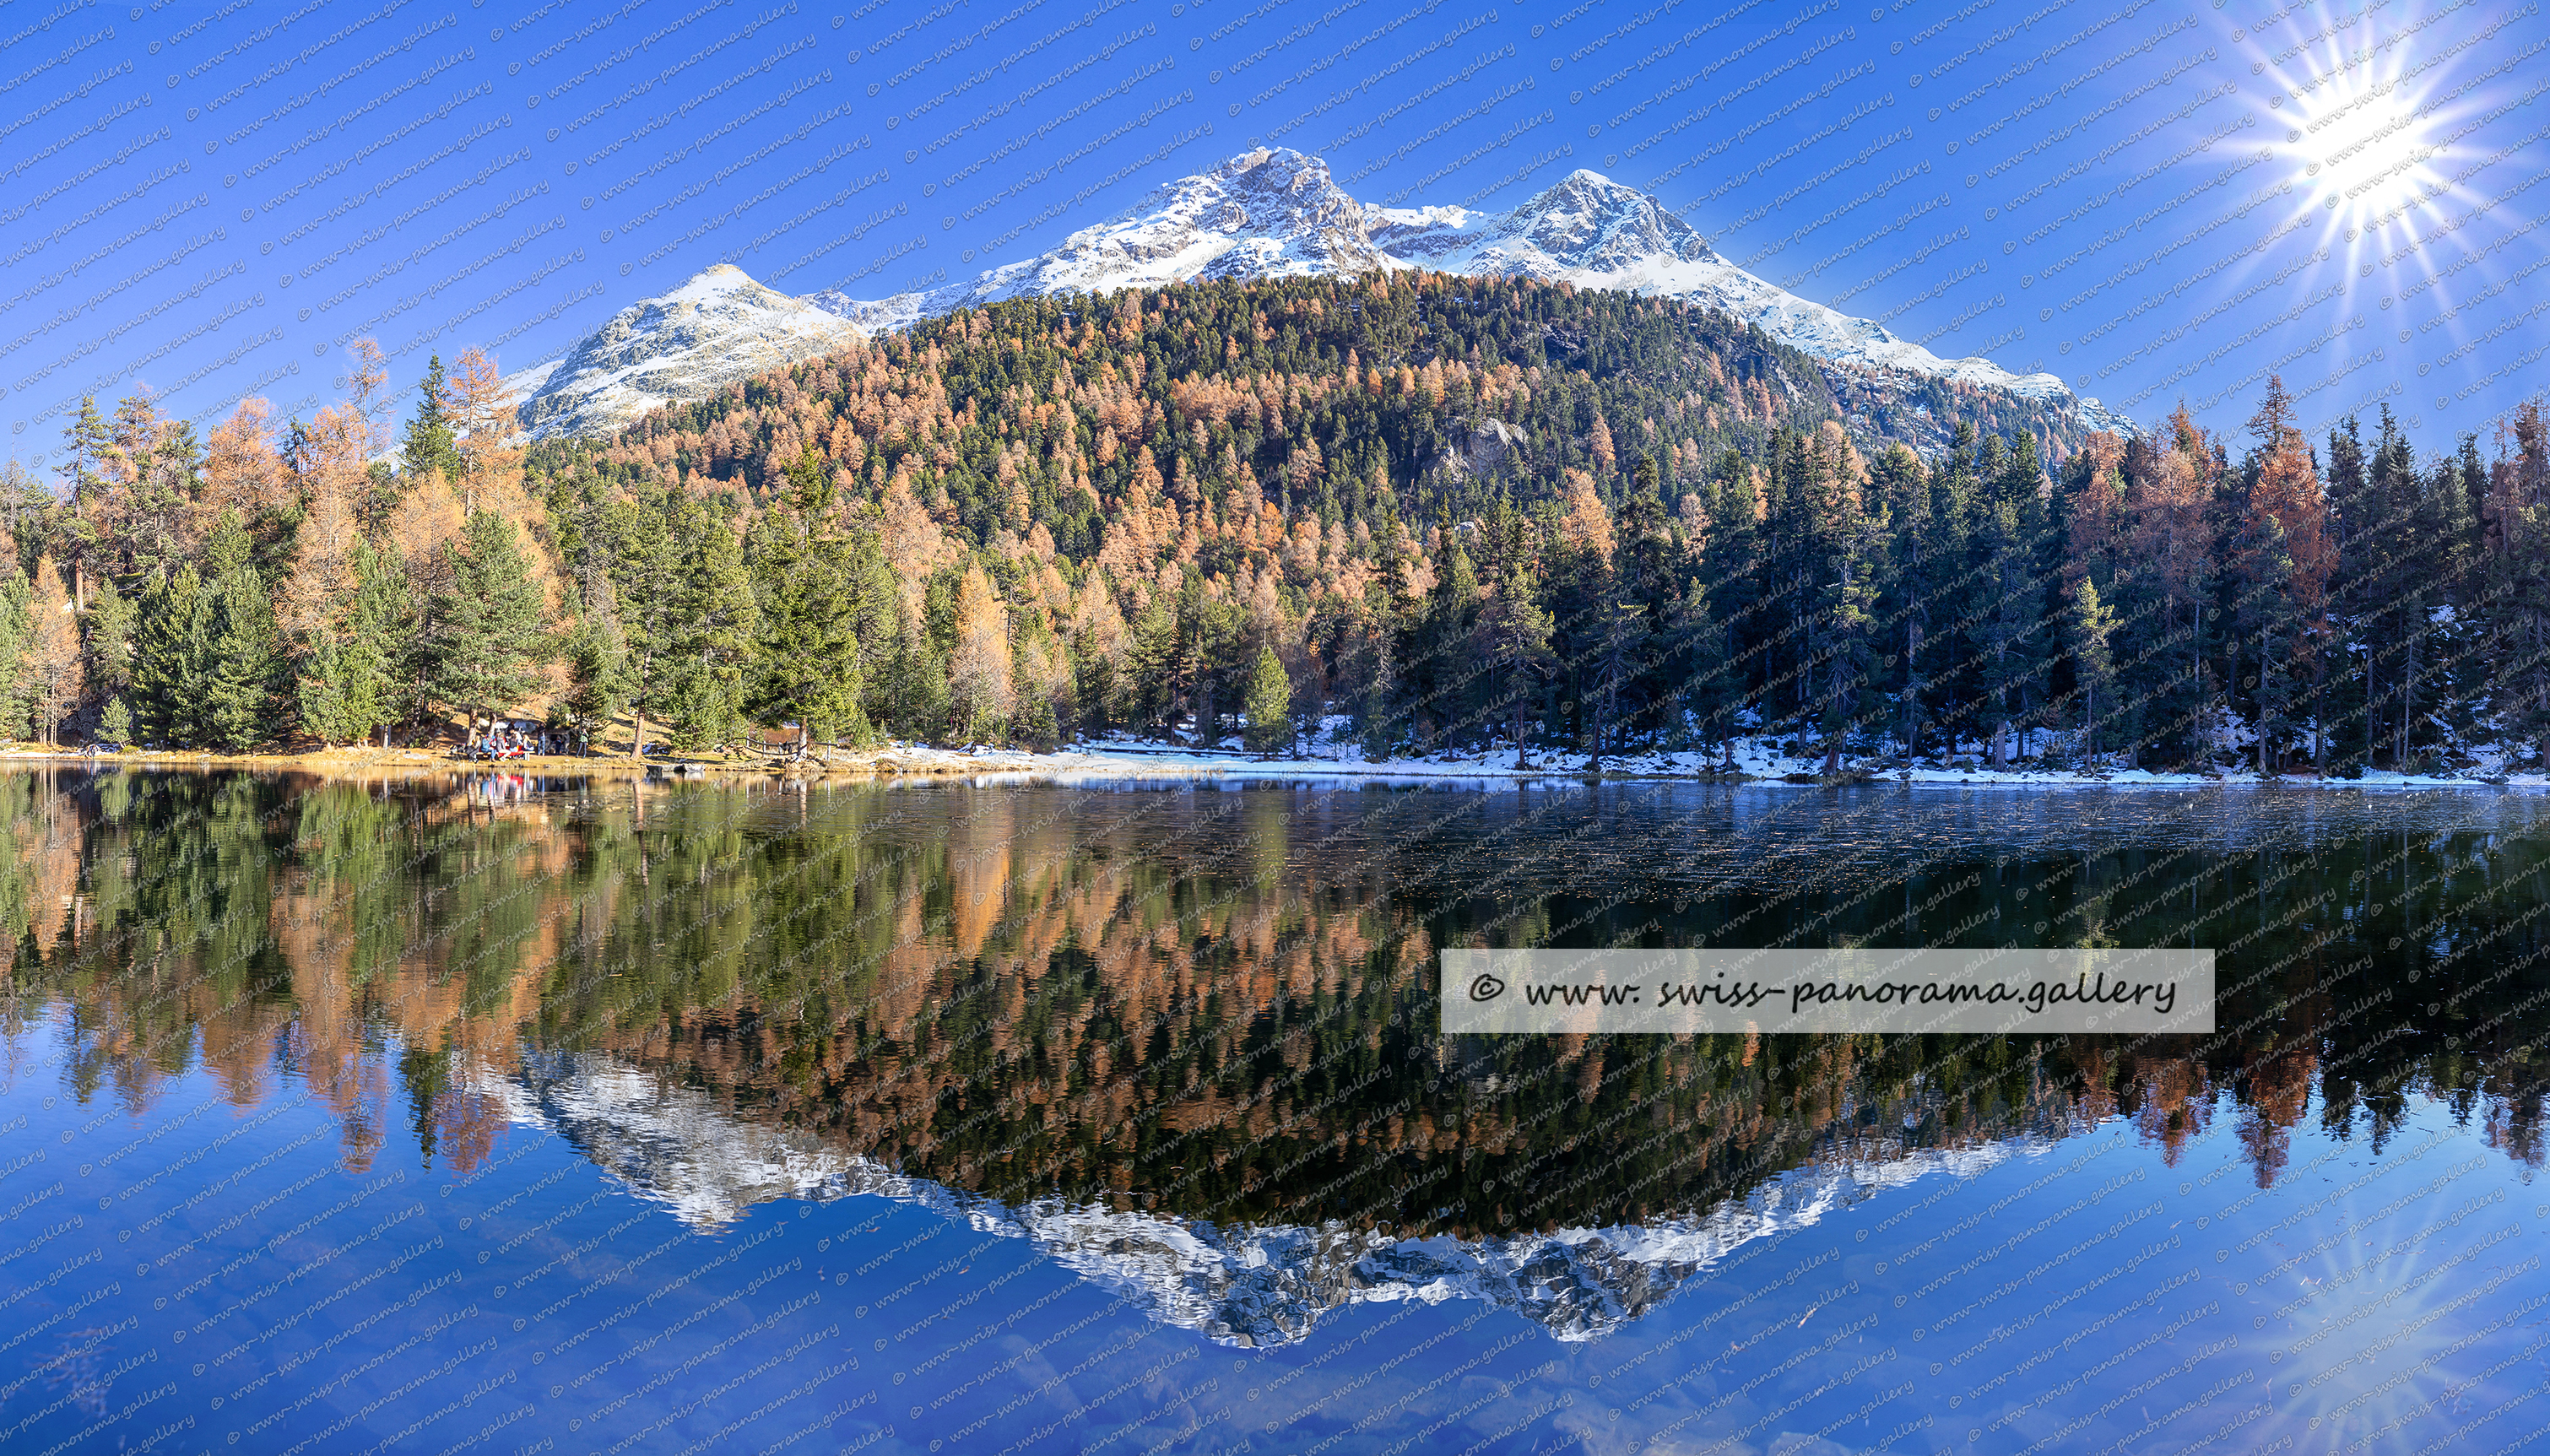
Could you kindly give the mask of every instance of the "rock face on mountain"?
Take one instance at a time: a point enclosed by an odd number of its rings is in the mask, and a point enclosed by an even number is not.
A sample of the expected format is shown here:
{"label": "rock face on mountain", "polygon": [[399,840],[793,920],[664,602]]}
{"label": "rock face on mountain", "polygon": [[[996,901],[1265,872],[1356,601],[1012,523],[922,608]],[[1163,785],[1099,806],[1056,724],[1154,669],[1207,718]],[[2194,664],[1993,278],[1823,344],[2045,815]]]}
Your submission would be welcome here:
{"label": "rock face on mountain", "polygon": [[508,1074],[483,1065],[470,1080],[475,1091],[502,1101],[515,1124],[553,1131],[632,1189],[705,1231],[725,1226],[765,1201],[874,1196],[919,1205],[989,1235],[1025,1239],[1045,1256],[1161,1319],[1232,1346],[1271,1346],[1302,1340],[1328,1311],[1365,1302],[1483,1300],[1514,1310],[1567,1341],[1592,1340],[1640,1317],[1749,1242],[1814,1223],[1826,1213],[1937,1171],[1965,1174],[2053,1145],[2047,1132],[1954,1149],[1891,1149],[1791,1174],[1704,1214],[1633,1224],[1479,1239],[1406,1237],[1344,1225],[1219,1224],[1047,1198],[1013,1206],[894,1171],[875,1160],[832,1148],[811,1133],[739,1118],[711,1096],[596,1054],[538,1054]]}
{"label": "rock face on mountain", "polygon": [[1208,172],[1164,184],[1133,211],[1071,235],[1049,253],[988,270],[972,280],[877,301],[855,300],[835,290],[811,295],[806,301],[873,332],[955,311],[1022,296],[1157,287],[1194,280],[1347,274],[1409,266],[1373,244],[1372,211],[1334,185],[1324,161],[1287,150],[1258,149],[1233,158]]}
{"label": "rock face on mountain", "polygon": [[673,292],[627,307],[561,359],[523,372],[539,381],[521,407],[521,420],[533,436],[606,434],[624,427],[665,403],[703,399],[763,369],[837,350],[863,336],[858,328],[830,313],[765,287],[730,264],[708,267]]}
{"label": "rock face on mountain", "polygon": [[1022,296],[1102,292],[1201,280],[1331,275],[1410,269],[1529,278],[1683,299],[1725,313],[1821,361],[1836,395],[1850,401],[1856,418],[1911,407],[1929,382],[2011,395],[2072,429],[2133,431],[2129,421],[2068,391],[2053,374],[2016,375],[1982,357],[1944,359],[1879,325],[1798,297],[1735,266],[1651,196],[1581,169],[1512,211],[1486,214],[1457,207],[1385,208],[1360,202],[1337,185],[1323,160],[1283,148],[1259,148],[1159,188],[1126,214],[1072,234],[1051,251],[930,291],[862,301],[834,289],[796,301],[761,287],[731,267],[714,267],[672,294],[626,311],[556,366],[523,414],[536,436],[613,428],[669,399],[691,399],[761,368],[839,346],[827,340],[899,329],[923,319]]}
{"label": "rock face on mountain", "polygon": [[1207,173],[1167,183],[1124,216],[1071,235],[1052,251],[935,290],[868,303],[826,292],[808,300],[871,331],[1022,295],[1149,287],[1196,279],[1280,277],[1418,268],[1469,275],[1515,276],[1679,298],[1726,313],[1828,364],[1852,399],[1884,401],[1924,379],[2013,395],[2068,417],[2079,428],[2132,432],[2129,421],[2068,391],[2052,374],[2015,375],[1985,358],[1945,359],[1876,324],[1798,297],[1724,260],[1698,232],[1649,195],[1581,168],[1510,212],[1486,213],[1454,207],[1385,208],[1359,202],[1334,183],[1324,161],[1285,148],[1261,148],[1236,155]]}
{"label": "rock face on mountain", "polygon": [[1475,214],[1458,209],[1375,210],[1385,221],[1372,231],[1373,242],[1394,257],[1439,271],[1471,275],[1517,276],[1682,299],[1723,312],[1819,360],[1881,374],[1889,371],[2005,392],[2071,413],[2087,428],[2131,431],[2131,425],[2092,400],[2078,399],[2051,374],[2015,375],[1983,357],[1945,359],[1876,324],[1798,297],[1727,262],[1694,230],[1647,195],[1582,168],[1511,213]]}

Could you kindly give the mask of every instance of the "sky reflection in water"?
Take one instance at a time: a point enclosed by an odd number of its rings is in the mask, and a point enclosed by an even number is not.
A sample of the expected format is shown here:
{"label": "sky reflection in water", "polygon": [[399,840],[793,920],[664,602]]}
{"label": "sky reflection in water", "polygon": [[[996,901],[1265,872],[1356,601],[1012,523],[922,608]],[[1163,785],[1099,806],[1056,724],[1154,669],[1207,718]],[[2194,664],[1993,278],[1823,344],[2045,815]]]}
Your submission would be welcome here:
{"label": "sky reflection in water", "polygon": [[[2538,1159],[2540,807],[2519,795],[1820,793],[1659,786],[1402,791],[1333,784],[1224,789],[393,787],[175,775],[0,779],[0,918],[17,945],[0,1081],[0,1450],[1156,1450],[2024,1451],[2229,1449],[2500,1449],[2550,1422]],[[1450,1041],[1433,1036],[1427,959],[1442,944],[1825,943],[1848,935],[1883,943],[2202,943],[2223,949],[2223,1034],[2149,1045],[1833,1037]]]}

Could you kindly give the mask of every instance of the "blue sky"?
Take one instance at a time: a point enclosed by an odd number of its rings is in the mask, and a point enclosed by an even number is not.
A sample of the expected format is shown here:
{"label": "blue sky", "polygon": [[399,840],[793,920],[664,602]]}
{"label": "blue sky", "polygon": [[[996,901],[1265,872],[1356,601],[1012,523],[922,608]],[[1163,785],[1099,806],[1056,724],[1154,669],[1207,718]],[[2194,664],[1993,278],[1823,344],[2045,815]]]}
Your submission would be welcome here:
{"label": "blue sky", "polygon": [[1653,191],[1754,273],[1957,355],[2045,370],[2145,422],[2185,397],[2208,425],[2236,430],[2270,371],[2282,373],[2313,426],[2389,402],[2425,449],[2487,425],[2549,381],[2550,218],[2550,26],[2536,0],[1706,0],[1520,5],[1474,0],[1271,0],[1196,6],[1152,0],[639,0],[110,3],[14,0],[0,14],[0,413],[19,460],[49,469],[67,410],[147,383],[205,427],[247,393],[301,416],[335,397],[351,339],[378,339],[404,402],[431,352],[487,346],[510,372],[557,356],[620,308],[724,260],[784,291],[877,297],[1028,256],[1254,143],[1318,153],[1365,201],[1511,207],[1580,165]]}

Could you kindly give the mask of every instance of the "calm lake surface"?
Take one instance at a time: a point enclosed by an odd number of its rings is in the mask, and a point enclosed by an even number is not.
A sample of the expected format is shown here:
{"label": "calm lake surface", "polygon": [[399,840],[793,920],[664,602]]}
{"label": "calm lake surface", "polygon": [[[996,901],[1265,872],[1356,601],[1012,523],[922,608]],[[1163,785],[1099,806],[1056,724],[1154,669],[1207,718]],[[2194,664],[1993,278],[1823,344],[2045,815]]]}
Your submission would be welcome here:
{"label": "calm lake surface", "polygon": [[[2550,1450],[2550,1190],[2538,1182],[2550,1073],[2550,800],[2521,794],[1299,783],[718,786],[486,777],[399,783],[125,772],[0,775],[0,1452],[1664,1452],[1687,1453]],[[2184,1037],[1441,1037],[1432,961],[1441,948],[1841,944],[2209,946],[2218,952],[2217,1032]]]}

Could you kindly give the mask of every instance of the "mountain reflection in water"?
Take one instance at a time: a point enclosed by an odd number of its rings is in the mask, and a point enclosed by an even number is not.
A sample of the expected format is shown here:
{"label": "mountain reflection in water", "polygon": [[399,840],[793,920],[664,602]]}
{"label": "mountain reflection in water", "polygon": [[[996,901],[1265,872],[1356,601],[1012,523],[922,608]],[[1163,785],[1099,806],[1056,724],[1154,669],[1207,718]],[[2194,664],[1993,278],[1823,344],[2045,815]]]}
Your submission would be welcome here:
{"label": "mountain reflection in water", "polygon": [[[139,1112],[197,1063],[245,1110],[297,1077],[335,1111],[344,1167],[359,1172],[394,1136],[465,1174],[517,1123],[541,1124],[700,1227],[767,1198],[885,1194],[1019,1238],[1168,1320],[1242,1345],[1299,1340],[1324,1310],[1372,1300],[1488,1299],[1574,1339],[1634,1319],[1741,1243],[1938,1168],[1971,1169],[2121,1117],[2169,1162],[2215,1117],[2230,1117],[2255,1184],[2273,1186],[2305,1115],[2380,1152],[2418,1097],[2440,1100],[2523,1165],[2540,1161],[2544,834],[2539,802],[2522,796],[2291,792],[1815,791],[1657,784],[1396,789],[1346,783],[1152,786],[729,785],[457,779],[363,782],[225,773],[0,776],[0,928],[16,946],[5,1031],[67,1009],[72,1092]],[[2199,1037],[1440,1037],[1430,982],[1439,947],[1845,943],[2204,945],[2219,950],[2220,1034]]]}

